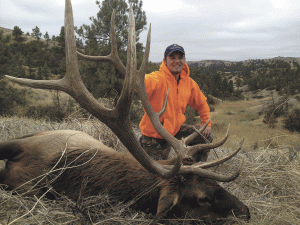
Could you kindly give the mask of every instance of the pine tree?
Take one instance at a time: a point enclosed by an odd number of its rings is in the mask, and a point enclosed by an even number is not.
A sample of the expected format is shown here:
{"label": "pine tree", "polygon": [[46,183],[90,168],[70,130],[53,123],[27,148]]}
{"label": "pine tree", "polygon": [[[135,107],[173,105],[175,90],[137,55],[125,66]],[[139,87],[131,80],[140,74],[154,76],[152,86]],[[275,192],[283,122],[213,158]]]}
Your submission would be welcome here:
{"label": "pine tree", "polygon": [[51,73],[50,69],[47,64],[48,63],[45,63],[41,70],[41,74],[43,79],[48,80]]}
{"label": "pine tree", "polygon": [[[136,31],[137,41],[139,40],[139,34],[145,29],[146,21],[146,15],[144,11],[142,11],[142,0],[104,0],[103,2],[96,1],[96,3],[100,9],[96,17],[89,17],[93,24],[89,25],[84,24],[76,30],[77,34],[85,41],[85,54],[92,55],[108,55],[110,52],[110,44],[111,16],[114,8],[116,12],[115,18],[116,22],[115,26],[117,41],[117,47],[120,58],[123,63],[126,64],[126,53],[128,33],[129,17],[129,10],[128,3],[132,3],[136,25]],[[124,78],[122,74],[118,71],[115,68],[112,64],[106,63],[97,64],[93,62],[86,62],[82,61],[81,66],[81,73],[87,82],[87,87],[93,94],[97,98],[104,96],[117,95],[121,93],[122,85]],[[143,54],[143,44],[137,43],[137,58],[138,66],[140,65]],[[99,88],[100,85],[103,89]]]}
{"label": "pine tree", "polygon": [[116,30],[116,35],[118,39],[118,44],[119,50],[125,50],[127,45],[128,27],[129,21],[129,10],[128,3],[131,3],[133,8],[136,25],[136,36],[138,41],[141,32],[146,29],[145,26],[147,24],[145,11],[142,11],[142,5],[143,5],[141,0],[105,0],[101,2],[96,0],[96,3],[100,9],[96,17],[89,17],[93,24],[89,25],[82,25],[77,31],[78,35],[83,38],[88,42],[93,39],[97,40],[99,45],[106,45],[110,44],[110,38],[111,16],[114,8],[116,11],[116,22],[115,26]]}
{"label": "pine tree", "polygon": [[56,37],[56,42],[57,40],[58,44],[62,49],[64,52],[65,46],[65,39],[64,26],[62,26],[61,29],[59,36]]}
{"label": "pine tree", "polygon": [[32,29],[33,33],[32,31],[31,36],[37,39],[37,40],[41,40],[40,39],[42,35],[42,33],[40,31],[39,27],[36,26],[36,27]]}
{"label": "pine tree", "polygon": [[14,40],[18,42],[21,42],[25,40],[25,39],[23,36],[22,38],[23,32],[18,26],[15,26],[13,30],[13,31],[12,35]]}
{"label": "pine tree", "polygon": [[44,36],[45,41],[46,39],[47,46],[48,48],[50,38],[48,32],[46,32]]}

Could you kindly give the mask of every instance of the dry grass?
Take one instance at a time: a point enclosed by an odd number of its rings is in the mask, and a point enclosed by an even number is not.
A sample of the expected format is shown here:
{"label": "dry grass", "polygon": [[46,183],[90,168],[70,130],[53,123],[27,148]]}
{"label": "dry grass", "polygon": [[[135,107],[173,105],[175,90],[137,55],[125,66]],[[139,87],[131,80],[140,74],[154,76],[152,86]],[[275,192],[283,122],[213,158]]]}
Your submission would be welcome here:
{"label": "dry grass", "polygon": [[[213,116],[213,132],[218,139],[230,123],[230,135],[229,139],[225,144],[226,149],[231,149],[245,136],[245,141],[241,153],[232,161],[235,161],[244,156],[244,167],[243,172],[237,180],[225,186],[234,194],[240,198],[249,206],[251,213],[251,220],[249,224],[300,224],[300,166],[299,162],[300,140],[300,134],[296,132],[293,133],[283,129],[281,123],[276,124],[272,129],[266,124],[262,122],[263,115],[259,116],[258,109],[262,107],[261,100],[253,100],[249,101],[226,102],[216,105],[216,111]],[[233,163],[231,161],[229,166],[225,164],[220,169],[228,171]]]}
{"label": "dry grass", "polygon": [[63,92],[59,91],[52,90],[36,89],[31,88],[22,86],[18,84],[8,81],[11,86],[15,88],[20,90],[24,90],[25,94],[25,98],[29,101],[34,105],[49,105],[53,104],[53,98],[55,98],[59,97],[59,98],[62,103],[60,104],[62,104],[67,101],[71,97],[67,94]]}
{"label": "dry grass", "polygon": [[262,100],[250,100],[252,101],[247,101],[227,102],[221,103],[215,106],[216,110],[213,114],[213,130],[216,137],[218,138],[220,134],[224,133],[230,124],[230,137],[228,142],[227,140],[226,146],[233,146],[230,144],[230,140],[240,139],[245,137],[245,146],[255,149],[273,147],[271,148],[281,147],[294,148],[299,146],[299,141],[300,135],[296,132],[292,133],[287,130],[282,128],[283,127],[281,122],[276,123],[274,128],[270,128],[268,124],[264,124],[262,121],[264,115],[259,116],[258,113],[260,111]]}
{"label": "dry grass", "polygon": [[[259,105],[259,101],[253,99],[252,101],[226,102],[217,105],[213,121],[213,129],[216,141],[226,132],[228,124],[230,124],[230,137],[225,146],[215,150],[219,156],[237,146],[241,139],[245,136],[245,143],[240,153],[233,159],[216,169],[220,172],[233,170],[243,159],[244,163],[243,172],[235,182],[221,184],[228,190],[249,206],[251,215],[251,222],[238,221],[229,224],[271,225],[292,224],[300,224],[300,171],[299,156],[300,144],[299,133],[291,133],[284,130],[279,126],[273,129],[262,123],[260,118],[255,111]],[[132,211],[126,206],[109,198],[105,193],[82,200],[76,203],[69,200],[62,196],[53,202],[44,198],[40,199],[14,195],[0,189],[0,224],[149,224],[152,216],[140,212]],[[74,129],[86,132],[98,139],[105,140],[108,145],[118,149],[123,147],[110,131],[102,124],[90,118],[85,120],[78,114],[60,123],[52,123],[42,120],[38,121],[24,118],[0,118],[0,140],[5,140],[43,130],[64,129]],[[191,224],[191,221],[171,221],[175,224]],[[200,221],[193,221],[199,224],[204,224]],[[216,156],[210,154],[210,159]]]}

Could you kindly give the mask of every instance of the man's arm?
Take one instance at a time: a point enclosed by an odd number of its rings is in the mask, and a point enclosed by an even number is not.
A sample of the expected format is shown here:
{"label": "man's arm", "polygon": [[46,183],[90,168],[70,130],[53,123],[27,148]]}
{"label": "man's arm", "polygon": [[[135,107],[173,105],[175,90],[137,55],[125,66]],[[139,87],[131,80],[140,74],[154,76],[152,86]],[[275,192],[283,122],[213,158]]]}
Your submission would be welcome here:
{"label": "man's arm", "polygon": [[[189,103],[189,105],[193,107],[196,111],[197,110],[200,115],[201,120],[202,124],[197,124],[195,125],[199,130],[203,125],[205,123],[206,123],[210,116],[210,109],[207,103],[207,99],[201,91],[199,87],[195,81],[193,81],[193,84],[191,96]],[[207,138],[211,131],[211,122],[209,122],[209,123],[205,130],[204,130],[202,134]]]}

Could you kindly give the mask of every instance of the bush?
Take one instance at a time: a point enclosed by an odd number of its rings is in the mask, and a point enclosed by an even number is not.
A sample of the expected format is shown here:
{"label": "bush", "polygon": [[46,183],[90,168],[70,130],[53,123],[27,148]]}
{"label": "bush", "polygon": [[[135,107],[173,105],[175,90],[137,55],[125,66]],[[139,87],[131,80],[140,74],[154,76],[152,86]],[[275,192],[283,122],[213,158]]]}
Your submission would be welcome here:
{"label": "bush", "polygon": [[266,90],[275,90],[276,88],[276,86],[274,85],[272,85],[268,87],[267,86]]}
{"label": "bush", "polygon": [[131,107],[130,111],[130,115],[131,121],[135,124],[139,124],[143,116],[144,116],[144,112],[143,107],[141,101],[137,100],[135,101],[133,101]]}
{"label": "bush", "polygon": [[273,99],[269,102],[264,110],[259,113],[260,115],[264,113],[265,115],[263,119],[263,122],[270,125],[272,127],[274,127],[275,122],[276,124],[276,119],[280,116],[284,115],[287,113],[288,109],[290,106],[288,102],[288,98],[284,97],[283,97],[276,101]]}
{"label": "bush", "polygon": [[295,131],[300,132],[300,109],[298,108],[295,109],[287,115],[287,119],[285,121],[284,128],[285,128],[293,132]]}
{"label": "bush", "polygon": [[196,120],[195,116],[196,117],[198,115],[199,115],[197,111],[192,108],[191,106],[187,105],[187,106],[186,110],[184,114],[186,118],[186,122],[184,123],[192,125],[195,124]]}
{"label": "bush", "polygon": [[206,96],[207,98],[207,102],[209,105],[213,105],[218,104],[219,101],[220,103],[221,99],[219,99],[211,95],[207,94]]}
{"label": "bush", "polygon": [[66,113],[53,106],[47,105],[43,105],[45,106],[29,106],[26,110],[25,116],[31,118],[37,119],[48,118],[51,120],[49,121],[60,121],[64,118],[66,117]]}
{"label": "bush", "polygon": [[227,98],[226,99],[226,100],[231,101],[237,101],[244,100],[242,99],[244,98],[235,96],[231,96]]}
{"label": "bush", "polygon": [[24,106],[27,102],[24,96],[24,91],[13,88],[12,86],[7,84],[5,81],[1,81],[0,84],[0,115],[13,115],[15,110],[16,105],[20,105]]}
{"label": "bush", "polygon": [[4,40],[3,38],[3,42],[7,44],[10,43],[10,42],[12,38],[12,36],[10,35],[5,35]]}

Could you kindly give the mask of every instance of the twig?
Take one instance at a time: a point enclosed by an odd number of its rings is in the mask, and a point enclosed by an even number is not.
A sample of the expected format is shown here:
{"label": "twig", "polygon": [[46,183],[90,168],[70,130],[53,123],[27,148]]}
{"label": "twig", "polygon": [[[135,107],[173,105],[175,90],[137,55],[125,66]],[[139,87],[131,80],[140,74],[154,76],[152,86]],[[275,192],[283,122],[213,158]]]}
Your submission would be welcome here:
{"label": "twig", "polygon": [[40,201],[50,190],[50,189],[46,191],[37,201],[31,209],[31,210],[28,211],[28,212],[17,218],[8,224],[9,225],[10,225],[16,222],[29,214],[31,214]]}

